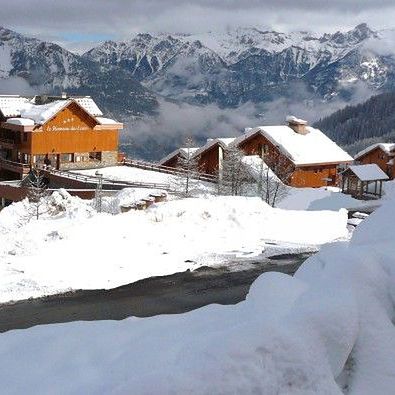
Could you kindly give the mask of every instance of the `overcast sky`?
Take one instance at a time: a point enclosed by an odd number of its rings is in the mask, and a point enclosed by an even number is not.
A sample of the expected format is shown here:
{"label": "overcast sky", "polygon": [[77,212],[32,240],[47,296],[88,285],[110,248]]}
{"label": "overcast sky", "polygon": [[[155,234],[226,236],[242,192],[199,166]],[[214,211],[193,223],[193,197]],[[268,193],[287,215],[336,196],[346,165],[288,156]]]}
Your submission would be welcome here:
{"label": "overcast sky", "polygon": [[71,49],[90,46],[107,39],[122,39],[139,32],[198,32],[224,29],[235,26],[252,26],[264,29],[272,28],[279,31],[305,30],[323,32],[330,32],[349,29],[362,22],[366,22],[374,29],[395,28],[395,0],[193,0],[73,0],[1,0],[0,25],[38,38],[62,43]]}

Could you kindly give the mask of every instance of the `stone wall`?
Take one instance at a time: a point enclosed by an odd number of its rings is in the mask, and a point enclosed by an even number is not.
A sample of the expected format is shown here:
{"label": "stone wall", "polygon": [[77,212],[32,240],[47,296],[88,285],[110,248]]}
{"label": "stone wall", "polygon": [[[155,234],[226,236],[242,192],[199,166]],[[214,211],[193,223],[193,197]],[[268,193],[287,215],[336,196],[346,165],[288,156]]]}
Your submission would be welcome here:
{"label": "stone wall", "polygon": [[60,170],[70,170],[87,169],[104,167],[109,166],[113,166],[117,165],[118,161],[118,151],[104,151],[100,154],[102,155],[101,161],[95,161],[89,160],[89,153],[75,153],[75,157],[79,156],[82,160],[75,162],[65,162],[60,164]]}

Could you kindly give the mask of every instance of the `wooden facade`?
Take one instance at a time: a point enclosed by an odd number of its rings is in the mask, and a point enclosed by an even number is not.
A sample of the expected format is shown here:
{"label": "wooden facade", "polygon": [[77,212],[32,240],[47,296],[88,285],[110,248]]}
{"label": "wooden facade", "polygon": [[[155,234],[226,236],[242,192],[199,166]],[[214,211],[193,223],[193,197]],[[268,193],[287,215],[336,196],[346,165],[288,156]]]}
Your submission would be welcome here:
{"label": "wooden facade", "polygon": [[218,173],[220,164],[221,156],[223,156],[224,151],[225,147],[218,142],[217,142],[201,153],[198,158],[198,163],[199,171],[204,174],[215,175]]}
{"label": "wooden facade", "polygon": [[356,159],[359,164],[377,164],[388,176],[391,180],[395,178],[395,167],[393,163],[395,155],[395,152],[387,152],[378,146],[376,147]]}
{"label": "wooden facade", "polygon": [[167,160],[159,164],[161,165],[161,166],[173,168],[177,168],[179,164],[179,162],[180,154],[178,153]]}
{"label": "wooden facade", "polygon": [[65,106],[43,124],[35,124],[31,126],[20,125],[5,121],[0,124],[0,172],[10,171],[22,176],[25,166],[46,165],[59,169],[73,169],[95,167],[99,165],[112,165],[118,163],[118,145],[119,131],[123,124],[115,123],[101,124],[97,119],[76,102],[72,100],[68,100]]}

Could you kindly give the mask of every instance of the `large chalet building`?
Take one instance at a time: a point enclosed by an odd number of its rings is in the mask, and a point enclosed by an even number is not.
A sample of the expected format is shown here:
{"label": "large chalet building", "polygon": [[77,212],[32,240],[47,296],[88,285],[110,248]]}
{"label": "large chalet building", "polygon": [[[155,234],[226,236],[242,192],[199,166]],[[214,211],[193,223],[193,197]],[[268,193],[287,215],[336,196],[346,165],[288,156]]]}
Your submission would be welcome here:
{"label": "large chalet building", "polygon": [[310,187],[333,186],[337,185],[339,168],[347,165],[353,162],[353,158],[322,132],[318,129],[307,126],[306,121],[291,116],[287,118],[287,125],[275,126],[261,126],[247,130],[245,134],[236,139],[234,143],[247,155],[259,155],[270,167],[270,163],[282,163],[282,166],[290,169],[291,173],[287,178],[286,183],[295,187]]}
{"label": "large chalet building", "polygon": [[19,96],[0,96],[0,178],[10,179],[21,178],[35,165],[46,165],[58,169],[81,169],[116,164],[118,160],[118,138],[122,124],[105,117],[91,97],[70,97],[63,96],[37,96],[30,98]]}
{"label": "large chalet building", "polygon": [[[227,147],[237,146],[246,156],[256,155],[263,159],[268,165],[281,163],[283,167],[290,169],[290,173],[284,182],[295,187],[310,187],[333,186],[338,184],[339,169],[353,162],[353,158],[322,132],[317,129],[308,126],[306,121],[291,116],[287,118],[287,124],[278,126],[261,126],[246,129],[244,134],[236,138],[225,138],[209,139],[205,145],[194,152],[193,156],[198,157],[200,172],[208,174],[215,174],[221,171],[221,162],[226,154]],[[177,167],[173,156],[172,161],[168,157],[167,166]],[[276,172],[275,168],[271,169]]]}
{"label": "large chalet building", "polygon": [[372,145],[361,151],[355,156],[356,163],[363,165],[371,164],[375,164],[379,166],[382,171],[391,179],[395,179],[395,144],[391,143],[378,143]]}

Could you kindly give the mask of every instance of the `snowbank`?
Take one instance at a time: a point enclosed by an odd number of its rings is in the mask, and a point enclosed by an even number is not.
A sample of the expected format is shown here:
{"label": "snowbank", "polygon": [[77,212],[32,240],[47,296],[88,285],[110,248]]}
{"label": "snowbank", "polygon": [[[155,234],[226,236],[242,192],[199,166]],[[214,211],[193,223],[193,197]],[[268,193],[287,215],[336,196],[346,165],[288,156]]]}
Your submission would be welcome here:
{"label": "snowbank", "polygon": [[338,212],[323,211],[319,212],[289,211],[272,208],[257,198],[229,197],[193,198],[160,203],[145,211],[131,211],[121,215],[98,214],[93,211],[92,206],[81,200],[65,195],[67,211],[61,211],[55,216],[31,221],[20,227],[17,220],[14,224],[9,218],[23,217],[24,202],[15,204],[3,210],[0,215],[0,302],[44,295],[75,289],[111,288],[153,276],[165,275],[196,268],[202,265],[213,265],[222,263],[231,256],[252,256],[260,254],[265,250],[267,241],[282,243],[290,242],[299,246],[322,244],[349,236],[346,229],[347,215],[344,209]]}
{"label": "snowbank", "polygon": [[326,247],[303,265],[294,277],[278,273],[265,273],[252,285],[246,301],[234,306],[211,305],[182,315],[162,316],[143,319],[131,318],[122,321],[80,322],[45,326],[0,334],[0,381],[4,391],[19,394],[49,393],[176,394],[242,394],[343,394],[393,394],[395,383],[395,330],[393,322],[395,315],[395,248],[392,235],[395,222],[394,202],[388,202],[358,227],[351,242],[340,242]]}
{"label": "snowbank", "polygon": [[279,208],[295,210],[334,210],[336,211],[342,208],[363,208],[368,203],[352,198],[350,195],[342,194],[338,188],[330,187],[322,187],[320,188],[289,188],[289,192],[287,196],[277,204]]}

